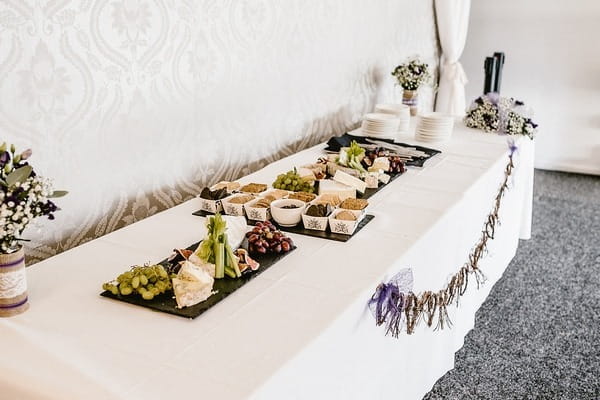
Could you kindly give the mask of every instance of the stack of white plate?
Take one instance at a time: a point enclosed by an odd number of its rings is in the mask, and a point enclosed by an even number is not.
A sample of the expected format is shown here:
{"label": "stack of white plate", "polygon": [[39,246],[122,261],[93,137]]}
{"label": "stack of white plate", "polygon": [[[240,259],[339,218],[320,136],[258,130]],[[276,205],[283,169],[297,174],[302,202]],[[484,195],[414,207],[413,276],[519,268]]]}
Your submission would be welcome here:
{"label": "stack of white plate", "polygon": [[377,104],[375,108],[375,113],[382,113],[396,115],[399,120],[398,131],[400,133],[404,133],[408,132],[410,123],[410,107],[406,105],[402,104]]}
{"label": "stack of white plate", "polygon": [[369,113],[364,116],[362,124],[362,131],[363,135],[371,137],[388,138],[392,138],[396,136],[399,124],[399,120],[397,116],[393,114],[379,113]]}
{"label": "stack of white plate", "polygon": [[415,132],[415,138],[420,141],[435,142],[445,141],[450,138],[453,130],[454,122],[454,118],[450,115],[435,112],[431,112],[420,116]]}

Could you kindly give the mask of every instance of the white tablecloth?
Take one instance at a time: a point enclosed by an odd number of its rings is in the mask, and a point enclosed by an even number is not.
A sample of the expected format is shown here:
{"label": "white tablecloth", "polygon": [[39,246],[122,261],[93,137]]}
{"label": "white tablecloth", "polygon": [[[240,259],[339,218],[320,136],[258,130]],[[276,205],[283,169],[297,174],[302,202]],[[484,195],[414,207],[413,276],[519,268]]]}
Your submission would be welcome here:
{"label": "white tablecloth", "polygon": [[[474,314],[514,255],[520,238],[529,238],[533,174],[533,143],[520,139],[511,188],[502,202],[501,225],[481,265],[489,281],[479,289],[471,284],[459,307],[449,307],[453,328],[439,331],[421,327],[411,336],[387,337],[364,307],[379,282],[405,267],[413,268],[415,291],[442,288],[448,277],[460,268],[478,238],[501,181],[507,160],[507,138],[457,126],[450,142],[432,146],[443,150],[422,169],[411,169],[371,199],[370,211],[376,218],[346,244],[293,234],[298,250],[195,320],[188,320],[100,297],[101,285],[135,263],[161,261],[173,248],[186,246],[202,238],[204,219],[190,215],[199,207],[195,199],[28,268],[31,309],[24,314],[0,321],[0,397],[4,399],[165,399],[169,398],[270,399],[416,399],[422,397],[441,375],[453,367],[454,354],[462,345],[465,334],[473,328]],[[321,154],[322,145],[290,156],[241,180],[270,183],[275,176],[293,166],[313,161]],[[403,141],[418,143],[407,135]]]}

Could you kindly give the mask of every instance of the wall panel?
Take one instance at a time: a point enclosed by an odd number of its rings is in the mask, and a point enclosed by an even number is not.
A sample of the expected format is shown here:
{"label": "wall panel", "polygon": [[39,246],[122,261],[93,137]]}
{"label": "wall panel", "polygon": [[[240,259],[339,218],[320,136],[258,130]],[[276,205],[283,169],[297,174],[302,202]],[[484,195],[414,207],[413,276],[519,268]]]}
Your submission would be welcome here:
{"label": "wall panel", "polygon": [[[40,1],[0,0],[0,139],[35,149],[33,161],[43,174],[54,178],[56,186],[70,191],[69,196],[59,200],[62,210],[52,224],[42,221],[27,230],[29,262],[49,256],[143,218],[194,196],[204,186],[222,179],[234,179],[279,158],[354,127],[375,102],[400,99],[389,72],[399,62],[416,53],[435,66],[438,55],[432,1],[400,0],[363,1],[359,0],[221,0],[217,1],[135,0]],[[433,92],[425,90],[422,95],[424,108],[431,108]]]}

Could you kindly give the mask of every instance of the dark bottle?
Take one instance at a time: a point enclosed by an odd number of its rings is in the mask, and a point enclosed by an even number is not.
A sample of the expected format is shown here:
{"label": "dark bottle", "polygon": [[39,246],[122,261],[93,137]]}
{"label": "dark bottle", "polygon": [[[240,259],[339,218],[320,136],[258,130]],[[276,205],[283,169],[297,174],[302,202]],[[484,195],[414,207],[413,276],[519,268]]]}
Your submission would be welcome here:
{"label": "dark bottle", "polygon": [[496,52],[494,53],[494,57],[496,60],[496,66],[494,80],[494,86],[493,91],[499,94],[500,92],[501,83],[503,66],[505,61],[505,54],[502,52]]}
{"label": "dark bottle", "polygon": [[495,80],[494,82],[495,76],[496,65],[497,59],[494,57],[486,57],[484,64],[485,78],[484,85],[484,89],[483,93],[484,95],[494,91],[495,87]]}

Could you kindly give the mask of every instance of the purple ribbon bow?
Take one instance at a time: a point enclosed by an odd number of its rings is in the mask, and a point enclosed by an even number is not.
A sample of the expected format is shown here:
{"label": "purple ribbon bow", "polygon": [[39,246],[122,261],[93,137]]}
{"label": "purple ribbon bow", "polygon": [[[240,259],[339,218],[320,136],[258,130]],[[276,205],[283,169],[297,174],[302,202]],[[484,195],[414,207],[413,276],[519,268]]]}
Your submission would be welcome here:
{"label": "purple ribbon bow", "polygon": [[518,150],[518,146],[516,144],[515,140],[511,138],[509,138],[508,141],[508,147],[510,152],[510,156],[511,156]]}
{"label": "purple ribbon bow", "polygon": [[376,321],[377,326],[386,323],[386,334],[391,333],[394,337],[398,335],[403,317],[403,313],[405,306],[405,301],[407,294],[412,290],[413,282],[412,270],[407,268],[400,271],[386,283],[384,282],[378,285],[375,292],[369,301],[368,306]]}

